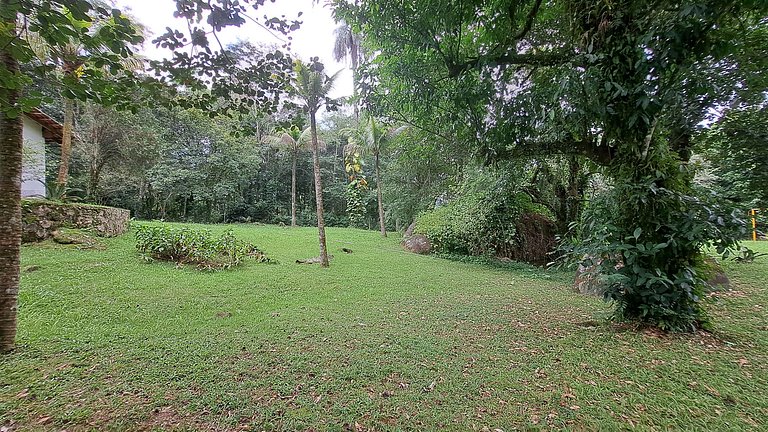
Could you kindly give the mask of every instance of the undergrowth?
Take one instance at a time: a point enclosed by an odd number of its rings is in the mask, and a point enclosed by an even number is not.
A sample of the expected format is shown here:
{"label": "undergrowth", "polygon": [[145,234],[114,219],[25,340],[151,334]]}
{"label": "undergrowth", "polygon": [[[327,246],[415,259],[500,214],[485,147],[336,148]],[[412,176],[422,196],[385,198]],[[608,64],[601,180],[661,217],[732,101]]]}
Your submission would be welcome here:
{"label": "undergrowth", "polygon": [[222,269],[237,266],[246,258],[253,258],[259,262],[271,262],[269,258],[253,244],[236,238],[232,230],[227,230],[218,237],[213,237],[210,231],[180,227],[139,225],[136,231],[136,247],[146,260],[172,261],[179,265],[190,264],[195,265],[198,269],[209,270]]}

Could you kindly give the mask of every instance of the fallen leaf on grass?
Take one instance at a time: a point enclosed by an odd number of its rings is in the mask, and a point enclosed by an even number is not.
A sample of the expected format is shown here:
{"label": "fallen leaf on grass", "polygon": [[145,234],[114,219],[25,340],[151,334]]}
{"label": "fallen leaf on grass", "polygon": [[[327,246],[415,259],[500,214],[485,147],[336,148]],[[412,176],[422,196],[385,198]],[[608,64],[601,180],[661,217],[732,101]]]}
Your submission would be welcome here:
{"label": "fallen leaf on grass", "polygon": [[702,385],[705,387],[709,394],[710,394],[713,396],[719,397],[722,395],[717,390],[705,384]]}
{"label": "fallen leaf on grass", "polygon": [[436,382],[434,381],[432,381],[429,386],[428,386],[423,389],[424,391],[425,392],[429,392],[433,391],[436,385]]}

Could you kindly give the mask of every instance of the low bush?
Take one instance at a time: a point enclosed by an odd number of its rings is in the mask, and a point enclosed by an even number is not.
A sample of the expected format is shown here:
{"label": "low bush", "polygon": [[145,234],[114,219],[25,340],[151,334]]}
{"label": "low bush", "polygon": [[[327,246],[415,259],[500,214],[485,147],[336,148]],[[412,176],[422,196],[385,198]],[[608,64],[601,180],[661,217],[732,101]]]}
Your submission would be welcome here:
{"label": "low bush", "polygon": [[466,194],[431,211],[422,214],[417,218],[415,232],[426,235],[436,252],[446,254],[475,255],[485,255],[509,258],[543,265],[546,260],[546,255],[554,246],[554,227],[545,208],[532,202],[530,195],[491,188],[489,192]]}
{"label": "low bush", "polygon": [[190,264],[194,265],[199,269],[205,269],[210,270],[228,268],[239,265],[246,258],[253,258],[259,262],[270,262],[269,258],[254,245],[236,238],[230,229],[217,238],[212,235],[209,230],[198,230],[187,228],[177,228],[166,226],[159,226],[139,225],[136,231],[136,249],[148,260],[172,261],[179,265]]}

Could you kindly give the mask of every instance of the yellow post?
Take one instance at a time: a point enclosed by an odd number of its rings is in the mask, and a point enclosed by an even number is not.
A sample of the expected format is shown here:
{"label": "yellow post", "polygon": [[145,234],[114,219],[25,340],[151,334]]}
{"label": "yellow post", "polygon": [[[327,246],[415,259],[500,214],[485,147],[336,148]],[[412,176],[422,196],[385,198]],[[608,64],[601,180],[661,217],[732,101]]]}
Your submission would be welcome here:
{"label": "yellow post", "polygon": [[757,240],[756,221],[756,209],[751,209],[752,223],[753,231],[752,236],[752,240],[755,241]]}

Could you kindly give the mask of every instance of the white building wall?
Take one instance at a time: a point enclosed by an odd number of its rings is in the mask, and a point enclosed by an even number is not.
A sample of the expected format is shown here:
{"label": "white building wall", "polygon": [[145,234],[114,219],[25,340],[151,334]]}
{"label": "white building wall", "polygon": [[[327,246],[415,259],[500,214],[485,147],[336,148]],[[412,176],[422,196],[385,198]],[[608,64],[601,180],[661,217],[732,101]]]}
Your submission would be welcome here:
{"label": "white building wall", "polygon": [[45,180],[45,141],[43,135],[43,129],[41,125],[26,116],[23,116],[23,160],[22,183],[22,197],[30,197],[35,196],[46,197]]}

